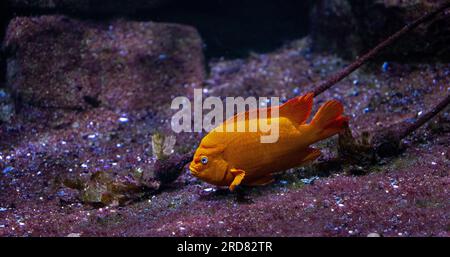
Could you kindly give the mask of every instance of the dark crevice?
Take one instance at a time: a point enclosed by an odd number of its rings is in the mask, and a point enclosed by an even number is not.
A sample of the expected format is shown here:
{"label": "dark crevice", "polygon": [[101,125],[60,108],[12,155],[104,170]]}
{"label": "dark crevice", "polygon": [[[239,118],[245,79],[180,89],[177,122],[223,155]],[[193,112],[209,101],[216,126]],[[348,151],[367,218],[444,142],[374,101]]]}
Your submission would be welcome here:
{"label": "dark crevice", "polygon": [[86,103],[95,108],[99,107],[101,105],[101,101],[96,98],[96,97],[89,96],[85,95],[87,96],[83,96],[83,99]]}
{"label": "dark crevice", "polygon": [[309,1],[284,0],[283,1],[273,0],[262,1],[254,0],[227,1],[213,0],[197,0],[195,1],[187,1],[163,8],[153,13],[138,13],[135,19],[144,19],[151,18],[156,21],[186,24],[196,27],[205,43],[205,54],[207,59],[222,57],[228,58],[245,57],[252,51],[261,52],[269,52],[279,47],[287,41],[304,37],[308,34],[309,24]]}

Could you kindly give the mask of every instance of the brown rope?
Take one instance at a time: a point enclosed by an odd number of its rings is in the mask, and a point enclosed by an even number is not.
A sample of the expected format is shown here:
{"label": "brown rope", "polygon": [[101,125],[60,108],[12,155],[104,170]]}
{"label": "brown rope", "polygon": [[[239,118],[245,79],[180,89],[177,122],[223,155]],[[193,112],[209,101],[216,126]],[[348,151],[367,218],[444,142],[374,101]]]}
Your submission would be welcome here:
{"label": "brown rope", "polygon": [[411,125],[405,128],[405,130],[400,133],[399,138],[399,140],[404,138],[420,127],[442,110],[447,106],[450,104],[450,95],[447,95],[444,99],[431,109],[430,111],[423,115]]}

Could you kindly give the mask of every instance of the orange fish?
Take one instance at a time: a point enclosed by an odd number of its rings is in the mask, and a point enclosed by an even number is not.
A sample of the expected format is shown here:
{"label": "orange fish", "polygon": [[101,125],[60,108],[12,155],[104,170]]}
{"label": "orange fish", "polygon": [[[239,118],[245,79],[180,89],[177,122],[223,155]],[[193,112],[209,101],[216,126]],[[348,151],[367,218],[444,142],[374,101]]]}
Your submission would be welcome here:
{"label": "orange fish", "polygon": [[228,186],[232,192],[239,184],[252,186],[257,185],[264,185],[274,181],[272,174],[295,167],[314,160],[320,156],[320,150],[311,148],[311,144],[339,133],[348,122],[348,118],[343,116],[343,105],[336,100],[329,100],[321,106],[310,123],[306,123],[312,109],[314,93],[309,93],[305,95],[294,98],[280,106],[270,108],[278,108],[279,118],[275,119],[267,115],[266,123],[279,126],[279,132],[278,141],[274,143],[261,143],[260,137],[263,133],[258,130],[254,132],[224,132],[227,124],[235,126],[237,122],[244,122],[247,127],[251,124],[259,122],[260,117],[250,119],[249,111],[245,113],[245,119],[240,120],[233,118],[226,121],[214,129],[203,138],[195,153],[189,168],[194,176],[208,183],[219,186]]}

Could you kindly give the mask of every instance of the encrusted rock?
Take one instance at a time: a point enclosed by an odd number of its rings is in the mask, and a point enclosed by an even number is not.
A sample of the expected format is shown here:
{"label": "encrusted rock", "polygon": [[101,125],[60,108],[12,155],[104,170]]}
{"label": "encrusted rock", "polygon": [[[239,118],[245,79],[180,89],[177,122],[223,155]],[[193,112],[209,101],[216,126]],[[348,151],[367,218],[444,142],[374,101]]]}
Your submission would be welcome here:
{"label": "encrusted rock", "polygon": [[84,109],[92,107],[104,106],[114,110],[122,110],[129,111],[146,109],[155,112],[169,109],[172,98],[179,95],[189,95],[194,87],[199,86],[204,76],[204,69],[201,38],[194,28],[182,25],[148,22],[136,22],[121,20],[107,22],[85,21],[71,19],[64,16],[42,16],[38,17],[19,17],[12,20],[8,27],[4,45],[7,52],[7,84],[21,101],[35,106],[72,109]]}

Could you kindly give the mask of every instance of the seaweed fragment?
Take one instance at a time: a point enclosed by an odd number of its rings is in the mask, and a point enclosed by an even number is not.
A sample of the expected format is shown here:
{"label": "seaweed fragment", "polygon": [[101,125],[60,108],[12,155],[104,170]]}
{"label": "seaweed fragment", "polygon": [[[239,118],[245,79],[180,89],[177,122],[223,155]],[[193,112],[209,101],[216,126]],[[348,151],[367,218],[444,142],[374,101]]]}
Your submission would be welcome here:
{"label": "seaweed fragment", "polygon": [[79,198],[82,202],[91,204],[95,206],[112,205],[123,205],[144,196],[147,191],[141,183],[132,179],[125,177],[112,176],[109,172],[99,171],[94,173],[86,180],[66,178],[63,182],[65,186],[79,191]]}
{"label": "seaweed fragment", "polygon": [[174,146],[176,142],[176,140],[174,136],[164,136],[163,134],[159,133],[155,133],[152,137],[152,146],[153,156],[158,159],[160,160],[165,159],[174,152]]}

